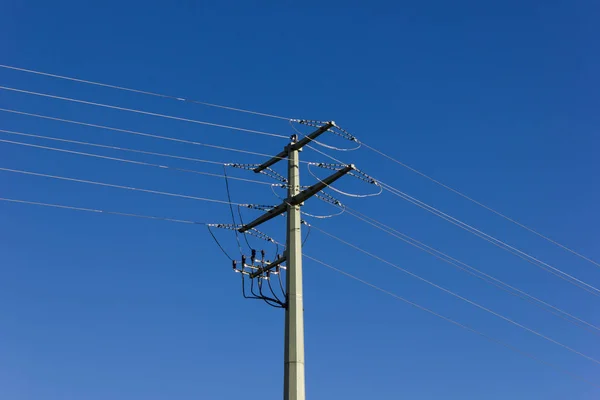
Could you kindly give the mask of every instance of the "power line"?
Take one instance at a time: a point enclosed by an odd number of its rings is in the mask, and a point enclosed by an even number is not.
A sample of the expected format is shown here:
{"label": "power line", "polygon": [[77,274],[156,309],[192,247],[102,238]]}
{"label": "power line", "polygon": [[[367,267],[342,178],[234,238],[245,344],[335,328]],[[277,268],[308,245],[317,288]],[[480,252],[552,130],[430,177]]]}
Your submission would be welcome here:
{"label": "power line", "polygon": [[[481,206],[495,213],[525,229],[541,237],[578,256],[600,267],[600,264],[555,241],[516,221],[483,204],[478,202],[467,196],[439,182],[399,161],[394,159],[380,151],[373,148],[363,143],[364,146],[388,158],[389,158],[412,171],[429,179],[447,189],[452,191]],[[312,146],[308,146],[312,150],[338,163],[346,165],[346,163]],[[410,198],[410,196],[406,195],[390,185],[385,184],[379,180],[375,180],[383,186],[387,186],[386,190],[391,191],[390,189],[395,190]],[[517,252],[527,256],[527,257],[531,257],[531,256],[517,249],[513,249]],[[461,223],[463,222],[453,218],[453,217],[447,216]],[[482,232],[480,233],[491,238],[492,237]],[[578,278],[571,277],[573,280],[578,281]],[[429,206],[413,198],[411,198],[427,206]],[[585,290],[588,289],[581,287]],[[510,247],[512,246],[506,245],[506,246]],[[586,285],[588,284],[582,283]]]}
{"label": "power line", "polygon": [[[305,254],[305,257],[329,269],[394,298],[451,323],[456,326],[476,334],[492,342],[500,345],[512,351],[551,367],[559,372],[570,376],[592,385],[596,387],[600,387],[599,385],[556,365],[541,359],[532,354],[517,348],[470,327],[406,299],[355,276],[349,273],[336,268],[324,262],[309,255]],[[108,214],[163,221],[187,224],[204,225],[208,223],[194,221],[151,216],[95,209],[63,205],[50,203],[46,203],[6,198],[0,198],[0,201],[30,205],[89,212],[100,214]]]}
{"label": "power line", "polygon": [[[510,221],[516,223],[517,223],[517,225],[521,226],[556,244],[572,252],[573,253],[583,257],[577,253],[553,241],[526,227],[509,218],[508,218],[501,214],[489,208],[484,206],[486,208],[506,218]],[[157,95],[163,97],[170,97],[156,94],[155,93],[139,91],[108,85],[99,84],[102,86],[106,86],[115,88],[125,90],[133,91],[146,94]],[[246,110],[242,110],[228,107],[218,106],[219,107],[233,110],[237,111],[248,112],[250,112]],[[73,100],[78,101],[74,99],[62,98],[55,96],[45,95],[48,96],[65,100]],[[32,92],[20,91],[22,92],[32,94],[43,95],[45,94],[34,93],[36,92]],[[583,282],[579,281],[575,278],[574,278],[567,274],[569,277],[579,282],[591,287],[591,286],[586,284]],[[478,203],[471,199],[463,195],[463,197],[475,202],[475,203],[480,205],[483,206],[482,204]],[[80,82],[96,84],[97,83],[79,80]],[[3,89],[21,91],[17,89],[8,88],[5,88]],[[208,103],[207,103],[198,102],[199,104],[212,105]],[[455,192],[462,195],[462,194],[450,188],[446,187],[446,188],[450,189]],[[56,76],[54,77],[58,77],[66,79],[70,79],[71,78]],[[256,113],[255,114],[268,116],[270,116],[266,114]],[[135,110],[123,109],[126,111],[137,111],[139,110]],[[223,127],[229,128],[233,129],[237,129],[236,128],[224,126],[220,126]],[[51,76],[53,75],[41,73],[44,75],[48,75]],[[179,100],[184,100],[186,99],[176,98]],[[112,108],[116,108],[117,107],[112,106],[108,106]],[[149,113],[147,113],[151,115],[155,115],[157,114]],[[207,124],[215,126],[217,126],[213,124],[207,123]],[[279,118],[286,119],[282,117],[277,117],[275,118]],[[166,116],[161,115],[156,115],[164,117]],[[433,180],[434,182],[438,183],[440,183],[434,180]],[[188,121],[191,122],[198,122],[196,121]],[[542,262],[537,259],[535,259],[539,262]],[[27,70],[27,72],[33,72],[28,70]],[[426,176],[424,177],[426,177],[432,180],[432,179]],[[599,289],[593,288],[597,291]],[[87,104],[91,104],[93,103],[85,103]],[[99,105],[101,106],[107,106],[105,105]],[[589,261],[593,261],[586,258]],[[72,80],[78,80],[76,79],[71,79]],[[92,104],[94,105],[98,105],[99,104]],[[368,146],[371,150],[372,148]],[[484,234],[484,235],[489,236],[489,235]],[[14,68],[12,69],[16,69],[18,68]],[[211,106],[215,106],[217,105],[213,105]],[[253,113],[255,112],[251,112],[249,113]],[[389,156],[385,156],[388,157],[389,159]],[[445,185],[441,185],[444,186],[445,188]],[[481,233],[483,232],[478,231]],[[518,252],[518,249],[514,249],[517,250]],[[242,128],[237,128],[240,129]],[[248,131],[250,130],[245,130]],[[259,132],[254,132],[257,133]],[[285,136],[280,136],[283,137]]]}
{"label": "power line", "polygon": [[[39,71],[0,64],[1,68],[9,69],[24,72],[61,79],[126,91],[141,94],[187,102],[212,107],[273,118],[291,121],[291,118],[238,108],[195,100],[152,92],[103,83]],[[554,240],[492,208],[453,188],[410,166],[387,154],[359,140],[361,145],[382,156],[446,189],[491,212],[520,227],[569,252],[599,267],[600,263],[595,261],[568,247]]]}
{"label": "power line", "polygon": [[423,177],[440,186],[493,213],[518,226],[569,252],[599,267],[600,267],[600,263],[593,260],[570,248],[544,235],[533,229],[484,204],[453,188],[406,164],[394,158],[383,152],[368,145],[363,142],[361,142],[363,146],[380,155]]}
{"label": "power line", "polygon": [[0,132],[8,133],[9,134],[28,137],[74,144],[122,151],[143,154],[164,157],[210,164],[219,165],[223,165],[227,163],[221,162],[201,159],[190,157],[181,156],[147,151],[141,150],[101,144],[95,143],[72,140],[50,136],[40,135],[20,132],[0,129]]}
{"label": "power line", "polygon": [[399,266],[353,244],[325,231],[313,225],[313,228],[326,235],[379,261],[389,265],[398,270],[405,273],[410,276],[438,289],[450,295],[476,307],[501,319],[511,324],[529,332],[552,343],[557,345],[571,352],[596,363],[600,364],[598,360],[574,349],[545,335],[523,325],[509,318],[456,293],[422,277]]}
{"label": "power line", "polygon": [[[22,142],[0,139],[0,143],[5,143],[53,151],[90,157],[138,165],[147,166],[163,169],[189,173],[220,178],[225,178],[224,175],[188,169],[179,168],[170,166],[145,162],[107,156],[58,148],[33,144]],[[247,182],[267,185],[271,185],[271,183],[250,179],[234,177],[229,177],[230,179]],[[0,129],[0,132],[19,134],[18,132],[8,131]],[[223,165],[221,162],[217,164]],[[27,136],[32,136],[30,135],[24,134]]]}
{"label": "power line", "polygon": [[[200,142],[159,135],[143,132],[130,130],[107,126],[66,119],[59,118],[46,115],[31,113],[10,109],[0,108],[0,111],[39,118],[83,126],[130,134],[162,140],[194,145],[204,147],[233,152],[264,157],[271,157],[271,155],[263,153],[255,152],[218,145],[208,144]],[[306,161],[300,161],[303,163],[309,163]]]}
{"label": "power line", "polygon": [[[388,191],[428,211],[441,218],[446,220],[479,237],[539,267],[572,284],[597,296],[600,294],[600,290],[536,258],[469,225],[453,217],[438,210],[433,207],[402,192],[398,189],[381,181],[376,179],[383,189]],[[308,146],[312,150],[338,163],[345,165],[346,163],[312,146]],[[600,265],[563,246],[559,244],[562,247],[595,264]],[[535,233],[547,239],[547,238],[532,230]]]}
{"label": "power line", "polygon": [[162,217],[144,215],[112,211],[97,209],[79,207],[56,204],[39,202],[8,198],[0,198],[0,201],[40,206],[72,210],[114,215],[132,217],[146,219],[157,220],[187,224],[200,225],[207,225],[207,223],[203,222]]}
{"label": "power line", "polygon": [[593,286],[567,273],[540,260],[533,256],[481,231],[476,228],[457,219],[391,186],[379,181],[383,188],[393,194],[455,225],[466,231],[471,233],[493,244],[502,249],[511,253],[540,268],[545,270],[562,279],[596,296],[600,296],[600,289]]}
{"label": "power line", "polygon": [[[227,196],[228,201],[231,202],[231,194],[229,186],[229,182],[227,172],[226,173],[227,166],[223,165],[223,175],[225,179],[225,183]],[[241,244],[239,238],[239,233],[236,228],[235,235],[236,241],[238,245],[240,256],[243,256],[243,252]],[[233,225],[237,227],[237,224],[234,213],[232,204],[230,202],[229,207]],[[245,235],[243,235],[250,250],[252,248],[249,244],[247,239]],[[244,224],[241,220],[239,224]]]}
{"label": "power line", "polygon": [[[600,296],[600,289],[580,280],[569,274],[538,259],[525,252],[514,247],[463,222],[405,193],[394,187],[374,178],[383,189],[419,207],[424,209],[441,218],[491,243],[504,250],[509,252],[542,269],[596,296]],[[307,146],[313,150],[345,166],[344,162],[330,155],[311,146]]]}
{"label": "power line", "polygon": [[[512,249],[514,255],[514,250],[520,254],[525,256],[530,259],[534,259],[538,262],[543,264],[547,267],[554,271],[558,272],[564,276],[556,275],[564,279],[565,276],[581,284],[577,286],[584,288],[586,290],[588,290],[580,285],[588,286],[586,287],[591,288],[598,291],[597,289],[590,285],[582,281],[551,266],[538,260],[527,254],[513,247],[506,244],[506,243],[500,242],[504,245]],[[54,98],[59,98],[65,100],[80,102],[83,102],[87,104],[91,104],[103,106],[107,106],[106,105],[91,103],[78,100],[49,95],[39,93],[24,91],[17,89],[2,87],[1,88],[8,90],[13,90],[26,93],[38,95],[46,96]],[[313,149],[321,154],[325,155],[334,160],[340,162],[340,161],[335,158],[330,156],[323,152],[313,148]],[[489,238],[491,238],[494,240],[498,240],[480,231],[478,233],[485,235]],[[148,113],[151,115],[155,115],[170,118],[170,116],[166,116],[158,114]],[[202,121],[187,120],[190,122],[194,122],[203,123]],[[120,107],[110,106],[106,107],[121,109]],[[123,109],[129,111],[138,112],[138,110]],[[252,132],[265,134],[265,132],[252,131]],[[228,128],[245,130],[241,128],[236,128],[230,127]],[[13,110],[8,111],[12,113]],[[177,119],[179,117],[172,117]],[[143,111],[139,112],[147,113]],[[223,127],[228,127],[226,126],[220,126]],[[281,137],[285,137],[280,135],[279,135]],[[458,221],[461,223],[463,221]],[[471,227],[470,227],[472,229],[476,229]],[[9,110],[2,110],[7,111]]]}
{"label": "power line", "polygon": [[71,77],[32,70],[6,65],[0,65],[1,68],[9,69],[24,72],[71,81],[109,88],[135,93],[170,99],[201,105],[233,111],[273,118],[285,120],[290,120],[290,118],[259,112],[238,108],[211,103],[185,98],[153,92],[141,90],[120,86],[103,83]]}
{"label": "power line", "polygon": [[599,334],[600,328],[534,296],[486,273],[434,248],[407,235],[373,218],[367,216],[353,209],[346,206],[345,209],[347,213],[360,220],[398,239],[447,263],[486,282],[491,284],[512,295],[525,300],[545,311],[549,312],[577,326],[588,329],[592,333]]}
{"label": "power line", "polygon": [[77,103],[112,109],[140,114],[181,121],[203,125],[228,129],[279,138],[288,138],[287,136],[278,134],[226,125],[191,119],[163,114],[134,109],[100,103],[60,96],[8,87],[4,86],[0,86],[0,89],[10,91],[27,94],[43,97],[61,100]]}
{"label": "power line", "polygon": [[543,360],[532,354],[488,335],[427,308],[384,289],[360,278],[332,266],[322,261],[308,255],[304,254],[305,257],[331,270],[372,288],[387,295],[404,302],[422,311],[426,312],[453,324],[454,325],[478,335],[490,341],[543,364],[551,367],[559,372],[587,383],[600,389],[600,385],[589,380],[581,376],[547,361]]}
{"label": "power line", "polygon": [[[203,201],[221,204],[230,204],[230,202],[221,200],[205,198],[193,196],[160,191],[118,185],[100,182],[60,176],[46,174],[0,167],[0,171],[9,172],[54,179],[74,182],[109,187],[154,194]],[[247,204],[231,203],[235,205],[248,206]]]}

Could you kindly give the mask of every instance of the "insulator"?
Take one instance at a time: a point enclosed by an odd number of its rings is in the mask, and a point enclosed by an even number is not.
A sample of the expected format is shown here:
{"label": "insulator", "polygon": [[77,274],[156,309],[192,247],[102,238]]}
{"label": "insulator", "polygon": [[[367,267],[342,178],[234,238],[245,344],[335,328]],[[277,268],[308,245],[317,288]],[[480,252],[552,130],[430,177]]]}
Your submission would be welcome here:
{"label": "insulator", "polygon": [[236,260],[232,260],[232,265],[234,270],[237,270],[237,262]]}
{"label": "insulator", "polygon": [[265,250],[261,250],[261,260],[263,260],[264,262],[265,256]]}
{"label": "insulator", "polygon": [[257,250],[253,249],[251,251],[251,260],[253,264],[256,258],[256,251]]}
{"label": "insulator", "polygon": [[246,256],[244,255],[243,254],[241,258],[242,262],[242,269],[243,267],[246,263]]}

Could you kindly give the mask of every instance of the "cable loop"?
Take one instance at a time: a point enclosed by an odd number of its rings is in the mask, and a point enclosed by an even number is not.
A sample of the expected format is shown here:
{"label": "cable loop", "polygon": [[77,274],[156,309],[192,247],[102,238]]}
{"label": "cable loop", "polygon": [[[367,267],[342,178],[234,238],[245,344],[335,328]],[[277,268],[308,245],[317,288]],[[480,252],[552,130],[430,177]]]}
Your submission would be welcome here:
{"label": "cable loop", "polygon": [[[352,176],[360,180],[364,181],[368,183],[373,184],[379,188],[378,192],[367,194],[358,194],[348,193],[335,188],[331,185],[327,185],[328,188],[338,193],[349,197],[358,198],[362,198],[378,196],[383,192],[383,188],[376,180],[361,172],[360,172],[363,176],[352,175],[349,173]],[[327,169],[339,170],[341,168],[335,168],[335,166],[341,166],[341,164],[312,163],[308,163],[308,170],[311,175],[320,182],[324,182],[315,175],[310,166],[316,166]],[[364,176],[369,177],[365,178]]]}
{"label": "cable loop", "polygon": [[339,216],[345,213],[346,211],[345,207],[341,205],[341,210],[338,212],[333,214],[325,215],[316,215],[301,211],[301,214],[310,217],[318,219],[327,219]]}

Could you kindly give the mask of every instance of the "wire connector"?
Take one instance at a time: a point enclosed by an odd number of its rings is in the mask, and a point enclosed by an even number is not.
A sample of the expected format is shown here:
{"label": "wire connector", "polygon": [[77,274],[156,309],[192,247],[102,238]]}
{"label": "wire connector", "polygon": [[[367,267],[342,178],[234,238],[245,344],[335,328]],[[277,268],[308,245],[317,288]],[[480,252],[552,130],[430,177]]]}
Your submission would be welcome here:
{"label": "wire connector", "polygon": [[[267,167],[259,172],[265,175],[272,179],[285,183],[287,183],[287,178],[286,178],[271,168]],[[230,163],[224,165],[226,166],[247,170],[254,171],[261,164],[249,164]]]}
{"label": "wire connector", "polygon": [[[333,126],[328,131],[347,140],[354,142],[359,143],[358,139],[346,130],[340,127],[333,121],[329,121]],[[328,122],[323,121],[312,120],[300,119],[302,120],[292,120],[300,124],[309,126],[314,127],[319,127]]]}
{"label": "wire connector", "polygon": [[[244,232],[244,233],[258,238],[265,241],[272,243],[276,243],[273,239],[264,233],[253,228]],[[211,227],[236,231],[238,231],[244,225],[232,224],[207,224],[208,227]]]}

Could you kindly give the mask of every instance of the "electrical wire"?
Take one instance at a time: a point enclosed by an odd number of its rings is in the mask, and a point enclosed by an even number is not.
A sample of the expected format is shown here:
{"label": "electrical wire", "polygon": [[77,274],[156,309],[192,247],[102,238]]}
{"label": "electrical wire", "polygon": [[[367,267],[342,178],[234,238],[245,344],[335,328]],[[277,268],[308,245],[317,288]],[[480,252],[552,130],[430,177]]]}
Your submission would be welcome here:
{"label": "electrical wire", "polygon": [[237,131],[257,134],[272,137],[288,139],[288,136],[278,134],[255,130],[243,128],[220,124],[186,118],[151,112],[100,103],[65,97],[15,88],[4,86],[0,86],[0,89],[15,92],[49,98],[76,103],[89,105],[134,113],[151,116],[174,120],[198,124],[208,126],[222,128]]}
{"label": "electrical wire", "polygon": [[49,136],[26,133],[14,131],[0,129],[0,131],[8,134],[15,135],[60,142],[108,149],[141,154],[163,157],[209,164],[220,165],[225,165],[226,163],[222,162],[200,159],[192,157],[188,157],[162,153],[153,152],[136,149],[100,144],[96,143],[73,140]]}
{"label": "electrical wire", "polygon": [[[361,143],[366,147],[375,152],[380,154],[385,157],[422,176],[441,186],[490,211],[513,223],[546,240],[597,266],[600,266],[600,263],[597,262],[549,238],[509,217],[487,206],[444,184],[413,168],[362,142]],[[348,164],[324,152],[309,145],[307,145],[308,148],[338,163],[346,165]],[[382,185],[384,185],[383,181],[377,180]],[[391,185],[386,185],[394,189]]]}
{"label": "electrical wire", "polygon": [[308,240],[312,229],[312,225],[305,222],[306,221],[301,221],[302,224],[306,225],[308,229],[304,239],[302,242],[301,246],[303,249]]}
{"label": "electrical wire", "polygon": [[[10,113],[61,122],[83,126],[113,131],[157,139],[176,142],[227,151],[270,158],[287,159],[284,157],[279,157],[264,153],[255,152],[239,149],[229,147],[210,144],[194,141],[159,135],[143,132],[124,129],[102,125],[54,117],[51,116],[3,108],[0,108],[0,111]],[[299,161],[302,163],[309,163],[306,161]]]}
{"label": "electrical wire", "polygon": [[[258,299],[262,300],[269,305],[276,308],[286,308],[285,303],[281,301],[273,289],[269,277],[269,272],[262,271],[259,275],[250,278],[250,288],[251,296],[246,294],[246,290],[245,275],[250,275],[244,269],[246,266],[246,258],[243,253],[237,232],[237,227],[232,208],[230,209],[234,224],[230,225],[218,224],[208,224],[207,226],[213,238],[224,254],[233,262],[234,270],[241,274],[242,294],[244,298]],[[241,260],[241,269],[237,269],[235,262],[224,249],[216,237],[211,231],[210,227],[224,228],[236,231],[236,238],[240,252]],[[262,239],[275,244],[279,246],[277,241],[254,229],[245,233],[254,232],[254,235]],[[268,288],[271,292],[272,297],[263,293],[263,279],[268,280]],[[255,271],[255,260],[256,250],[251,249],[252,255],[250,258],[252,264],[248,266]],[[257,280],[258,293],[256,293],[254,288],[256,278]],[[264,265],[264,250],[261,257],[262,262],[261,269]]]}
{"label": "electrical wire", "polygon": [[600,263],[550,238],[506,215],[470,197],[462,192],[447,185],[416,169],[371,146],[361,142],[363,146],[376,153],[423,177],[436,184],[491,212],[516,225],[561,248],[573,254],[582,259],[600,267]]}
{"label": "electrical wire", "polygon": [[214,234],[212,230],[210,225],[206,224],[207,228],[211,236],[217,245],[220,249],[225,255],[228,258],[232,261],[233,261],[233,259],[224,248],[218,240]]}
{"label": "electrical wire", "polygon": [[[334,205],[338,206],[342,211],[336,213],[325,215],[317,215],[301,211],[301,214],[310,217],[318,219],[327,219],[339,216],[343,214],[344,212],[343,204],[339,203]],[[276,184],[272,184],[271,189],[272,193],[279,199],[289,205],[286,200],[287,199],[278,195],[275,190],[275,187],[285,188],[288,185]],[[324,201],[320,196],[314,195],[322,201],[327,203],[334,204],[329,201]],[[321,191],[322,195],[326,193]]]}
{"label": "electrical wire", "polygon": [[344,165],[348,165],[348,163],[344,163],[344,162],[324,152],[318,149],[313,146],[307,144],[305,147],[309,148],[314,151],[330,159],[331,160]]}
{"label": "electrical wire", "polygon": [[[239,220],[240,218],[240,223],[242,226],[245,225],[243,217],[240,206],[237,206],[238,214]],[[248,248],[248,249],[252,250],[252,247],[249,242],[246,234],[244,232],[243,237]]]}
{"label": "electrical wire", "polygon": [[278,272],[277,274],[280,288],[283,294],[284,300],[285,298],[287,303],[287,293],[285,288],[284,290],[284,287],[281,276],[282,276],[281,270],[280,267],[276,267],[278,268]]}
{"label": "electrical wire", "polygon": [[[256,278],[250,280],[250,289],[253,296],[253,298],[257,299],[262,300],[267,304],[272,307],[277,308],[284,308],[284,304],[279,304],[278,305],[276,300],[267,296],[262,295],[262,281],[261,283],[262,278],[258,276],[258,282],[257,284],[259,292],[257,295],[254,290],[254,283]],[[242,280],[243,278],[243,273],[242,275]]]}
{"label": "electrical wire", "polygon": [[24,72],[71,81],[109,88],[135,93],[170,99],[206,106],[250,114],[284,120],[290,120],[290,118],[238,108],[211,103],[185,98],[153,92],[140,90],[121,86],[114,85],[76,78],[33,70],[6,65],[0,65],[0,68],[9,69]]}
{"label": "electrical wire", "polygon": [[[328,188],[338,193],[348,197],[359,198],[375,197],[380,195],[384,191],[380,184],[375,183],[375,185],[379,187],[379,191],[373,193],[365,194],[355,194],[342,191],[336,188],[329,184],[326,184],[327,188]],[[311,169],[311,165],[318,165],[318,163],[308,163],[308,170],[311,175],[320,182],[323,183],[323,181],[318,177],[314,173]]]}
{"label": "electrical wire", "polygon": [[304,253],[304,257],[321,265],[333,271],[356,281],[394,298],[437,317],[443,320],[477,335],[484,338],[489,341],[550,367],[559,372],[587,383],[599,389],[600,385],[559,366],[539,358],[531,353],[521,350],[518,348],[484,333],[452,319],[391,292],[353,275],[349,273],[334,267],[324,262]]}
{"label": "electrical wire", "polygon": [[[315,139],[313,139],[309,142],[312,142],[318,145],[328,149],[337,151],[348,152],[357,150],[361,147],[361,143],[356,141],[357,145],[357,146],[353,148],[340,148],[333,146],[328,145],[321,142]],[[290,119],[289,122],[292,128],[299,136],[300,137],[304,137],[308,136],[304,134],[298,130],[294,124],[294,122],[298,122],[298,120],[292,119]],[[326,130],[329,132],[334,132],[330,129]],[[325,124],[325,121],[320,124]]]}
{"label": "electrical wire", "polygon": [[[225,178],[225,183],[227,195],[227,198],[229,203],[229,207],[231,215],[233,225],[236,225],[237,223],[235,219],[233,208],[233,206],[231,202],[231,195],[229,185],[229,180],[228,178],[226,169],[227,169],[226,165],[223,165],[223,175]],[[239,234],[238,230],[234,230],[236,239],[238,246],[240,254],[242,256],[243,252],[241,244],[239,238]],[[246,235],[243,236],[246,237]]]}
{"label": "electrical wire", "polygon": [[[321,265],[335,272],[372,288],[378,291],[444,320],[454,325],[471,332],[503,347],[548,366],[562,373],[582,381],[599,388],[599,385],[587,379],[553,364],[541,359],[534,355],[490,336],[477,330],[438,313],[377,286],[342,270],[336,268],[318,259],[304,253],[304,257]],[[205,225],[207,223],[188,220],[183,220],[126,213],[95,209],[29,201],[16,199],[0,198],[0,201],[64,209],[104,214],[109,214],[147,219],[167,221],[171,222],[189,224]]]}
{"label": "electrical wire", "polygon": [[[257,285],[259,289],[259,293],[260,295],[267,304],[273,307],[278,308],[283,308],[283,303],[280,302],[280,301],[275,298],[270,297],[263,294],[262,285],[263,287],[263,276],[259,277],[258,276]],[[270,284],[269,282],[269,286],[270,288]],[[271,304],[274,303],[276,304]]]}
{"label": "electrical wire", "polygon": [[600,296],[600,289],[593,286],[551,265],[540,260],[535,257],[477,229],[419,200],[395,188],[380,181],[380,183],[385,190],[447,221],[483,239],[512,254],[513,254],[534,265],[596,296]]}
{"label": "electrical wire", "polygon": [[[382,180],[375,179],[380,187],[389,192],[424,209],[441,218],[479,237],[512,254],[517,256],[534,265],[596,296],[600,296],[600,289],[597,288],[583,281],[524,252],[461,221],[425,203],[410,196],[396,188],[381,181]],[[348,164],[313,147],[307,146],[311,149],[341,164],[347,165]]]}
{"label": "electrical wire", "polygon": [[282,301],[281,301],[275,292],[272,287],[271,282],[269,275],[267,275],[267,279],[266,279],[270,290],[277,302],[279,304],[283,306],[286,303]]}
{"label": "electrical wire", "polygon": [[433,287],[446,293],[471,305],[479,309],[497,317],[513,325],[531,333],[543,339],[561,347],[571,352],[600,365],[600,362],[594,358],[576,350],[541,333],[534,330],[492,310],[483,306],[478,303],[456,293],[405,269],[370,252],[360,247],[342,239],[313,225],[313,228],[327,236],[340,242],[368,256],[386,264],[400,271]]}
{"label": "electrical wire", "polygon": [[163,221],[196,225],[206,225],[208,223],[189,220],[176,219],[172,218],[152,216],[129,213],[119,212],[100,209],[88,208],[71,206],[49,203],[30,201],[18,199],[1,197],[0,201],[23,204],[55,208],[89,212],[95,213],[130,217]]}
{"label": "electrical wire", "polygon": [[[552,239],[506,215],[476,200],[460,191],[449,186],[416,169],[381,151],[359,140],[359,144],[384,157],[446,189],[487,210],[522,228],[555,245],[573,254],[582,259],[600,267],[600,263]],[[212,107],[261,116],[292,121],[292,118],[221,105],[190,99],[147,91],[140,90],[114,85],[60,75],[34,70],[5,65],[0,64],[1,68],[9,69],[24,72],[61,79],[126,91],[141,94],[171,99]]]}
{"label": "electrical wire", "polygon": [[[221,178],[225,178],[224,175],[188,169],[180,168],[157,164],[126,159],[100,155],[92,153],[81,152],[70,150],[39,145],[22,142],[0,139],[0,143],[4,143],[54,151],[59,152],[90,157],[114,161],[158,168],[201,175]],[[270,183],[251,179],[232,177],[228,177],[231,179],[247,182],[266,185],[270,185]],[[10,131],[0,130],[0,132],[10,133]]]}
{"label": "electrical wire", "polygon": [[[8,168],[0,167],[0,171],[10,172],[15,173],[33,176],[49,178],[54,179],[88,184],[121,189],[168,196],[195,200],[221,204],[229,204],[228,201],[192,196],[148,189],[138,188],[106,183],[100,182],[67,177],[33,172],[29,171],[12,169]],[[244,206],[244,204],[236,203],[231,204]]]}
{"label": "electrical wire", "polygon": [[567,312],[507,283],[444,253],[413,238],[377,220],[348,207],[346,207],[346,212],[350,215],[402,241],[443,261],[477,278],[495,286],[511,295],[515,296],[527,301],[543,310],[559,317],[577,326],[584,328],[598,336],[600,333],[600,327],[592,324]]}

